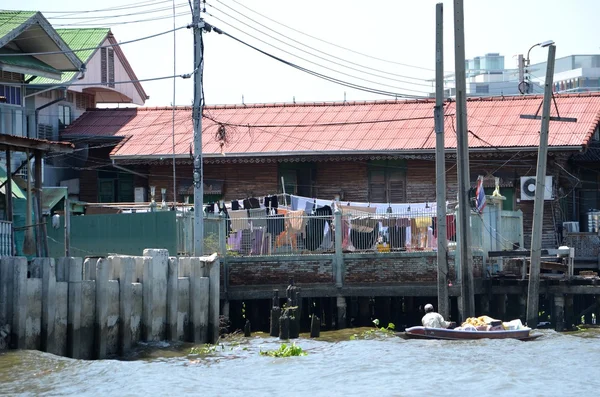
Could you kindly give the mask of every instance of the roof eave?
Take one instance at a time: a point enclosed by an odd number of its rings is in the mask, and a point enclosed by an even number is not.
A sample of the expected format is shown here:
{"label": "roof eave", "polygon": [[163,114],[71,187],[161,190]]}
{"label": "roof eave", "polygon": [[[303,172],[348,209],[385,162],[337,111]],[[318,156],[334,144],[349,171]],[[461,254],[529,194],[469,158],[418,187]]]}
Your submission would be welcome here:
{"label": "roof eave", "polygon": [[[419,149],[417,150],[389,150],[367,151],[318,151],[270,152],[234,153],[227,153],[223,154],[213,153],[207,153],[203,154],[203,158],[237,158],[260,157],[279,157],[302,156],[326,156],[371,155],[426,155],[435,153],[435,149]],[[188,159],[190,154],[179,154],[167,153],[165,154],[143,155],[111,155],[110,158],[116,161],[123,160],[149,160],[151,161],[176,158],[177,159]],[[549,151],[579,151],[583,150],[583,146],[553,146],[548,148]],[[538,147],[515,147],[497,148],[504,152],[538,151]],[[469,152],[489,152],[491,148],[485,148],[470,148]],[[452,154],[456,152],[456,148],[446,148],[445,154]]]}

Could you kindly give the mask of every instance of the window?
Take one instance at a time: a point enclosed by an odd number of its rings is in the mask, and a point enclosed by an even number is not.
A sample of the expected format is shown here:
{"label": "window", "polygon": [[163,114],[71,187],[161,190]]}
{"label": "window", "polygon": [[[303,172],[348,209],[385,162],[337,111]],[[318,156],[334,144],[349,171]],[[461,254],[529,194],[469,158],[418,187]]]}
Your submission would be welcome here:
{"label": "window", "polygon": [[63,129],[70,125],[72,120],[71,115],[71,108],[68,106],[63,105],[59,105],[58,108],[59,125],[59,129]]}
{"label": "window", "polygon": [[114,57],[114,50],[110,48],[101,48],[101,83],[110,87],[115,88],[114,80],[115,82]]}
{"label": "window", "polygon": [[38,124],[38,139],[53,140],[53,129],[51,125],[43,124]]}
{"label": "window", "polygon": [[76,107],[79,109],[85,109],[92,108],[93,106],[92,102],[93,104],[92,96],[87,94],[79,93],[76,96]]}
{"label": "window", "polygon": [[25,136],[25,128],[24,130],[25,123],[23,113],[23,108],[19,107],[11,106],[6,106],[2,104],[0,107],[0,133],[5,134],[17,136]]}
{"label": "window", "polygon": [[48,99],[53,99],[53,90],[48,90],[46,91],[41,91],[39,94],[40,97]]}
{"label": "window", "polygon": [[401,203],[406,202],[406,166],[404,160],[383,160],[379,161],[371,161],[368,166],[369,170],[368,191],[368,198],[370,202],[379,203]]}
{"label": "window", "polygon": [[98,171],[98,202],[104,203],[121,202],[134,202],[134,175],[125,172],[105,171]]}
{"label": "window", "polygon": [[484,85],[478,84],[476,86],[476,94],[489,94],[489,85],[487,84]]}
{"label": "window", "polygon": [[5,97],[5,104],[11,105],[15,105],[22,106],[22,91],[20,87],[10,86],[4,85],[0,85],[0,97]]}
{"label": "window", "polygon": [[283,193],[282,176],[285,186],[285,193],[309,197],[314,197],[314,191],[313,186],[316,179],[316,167],[314,163],[279,163],[278,168],[278,179],[279,191]]}

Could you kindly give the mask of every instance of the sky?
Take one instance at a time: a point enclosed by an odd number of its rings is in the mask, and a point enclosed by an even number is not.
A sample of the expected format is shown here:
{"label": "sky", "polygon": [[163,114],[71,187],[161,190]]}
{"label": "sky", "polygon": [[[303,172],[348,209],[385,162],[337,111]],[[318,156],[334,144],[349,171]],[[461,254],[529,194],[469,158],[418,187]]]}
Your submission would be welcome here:
{"label": "sky", "polygon": [[[206,105],[297,102],[354,101],[388,99],[398,96],[424,96],[433,91],[435,60],[435,9],[440,0],[306,0],[297,2],[277,0],[206,0],[203,19],[231,36],[211,32],[203,34],[204,50],[203,87]],[[556,42],[557,58],[574,54],[600,54],[600,0],[503,0],[464,0],[465,30],[465,52],[467,58],[495,52],[505,56],[505,68],[516,68],[516,54],[526,54],[531,45],[551,39]],[[104,0],[100,3],[69,0],[21,0],[2,4],[3,8],[41,11],[54,27],[110,27],[116,39],[121,42],[137,39],[185,26],[192,21],[188,0]],[[192,72],[194,52],[192,30],[186,28],[157,37],[121,46],[139,79],[174,76]],[[142,83],[150,98],[145,106],[191,105],[193,100],[193,79],[171,78]],[[450,74],[454,69],[453,1],[444,1],[444,69]],[[344,86],[301,71],[246,46],[234,38],[302,68],[343,82],[390,93],[386,96]],[[531,63],[546,61],[547,49],[538,47],[531,50]],[[173,4],[176,16],[173,21]]]}

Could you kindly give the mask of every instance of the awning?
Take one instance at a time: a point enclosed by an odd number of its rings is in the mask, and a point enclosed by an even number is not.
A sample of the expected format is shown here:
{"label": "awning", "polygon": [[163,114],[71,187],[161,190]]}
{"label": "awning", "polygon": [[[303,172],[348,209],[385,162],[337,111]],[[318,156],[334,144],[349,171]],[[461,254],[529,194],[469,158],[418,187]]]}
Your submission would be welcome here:
{"label": "awning", "polygon": [[[21,189],[15,182],[14,180],[11,180],[12,186],[11,184],[13,197],[19,199],[26,199],[26,195],[25,194]],[[6,195],[6,185],[3,183],[7,181],[6,170],[2,167],[0,167],[0,185],[4,184],[0,190],[2,194]]]}
{"label": "awning", "polygon": [[50,215],[53,208],[63,199],[67,196],[67,187],[43,187],[42,192],[42,210],[45,215]]}

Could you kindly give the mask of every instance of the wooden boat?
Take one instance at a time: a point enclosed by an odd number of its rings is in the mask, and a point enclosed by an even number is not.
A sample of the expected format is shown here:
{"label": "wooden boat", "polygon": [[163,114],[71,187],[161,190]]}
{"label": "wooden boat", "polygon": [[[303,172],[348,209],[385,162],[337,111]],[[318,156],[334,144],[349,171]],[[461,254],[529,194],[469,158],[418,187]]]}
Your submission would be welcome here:
{"label": "wooden boat", "polygon": [[537,339],[542,334],[531,334],[531,328],[526,327],[516,330],[482,331],[471,331],[436,328],[430,328],[419,326],[415,326],[406,329],[404,333],[399,333],[402,338],[409,339],[430,339],[453,340],[466,340],[489,339],[515,339],[525,341]]}

